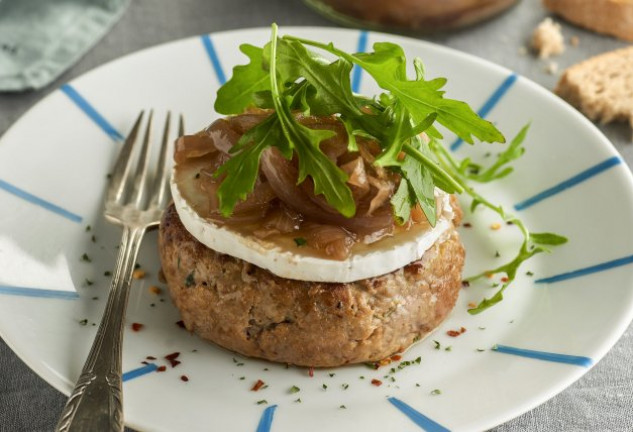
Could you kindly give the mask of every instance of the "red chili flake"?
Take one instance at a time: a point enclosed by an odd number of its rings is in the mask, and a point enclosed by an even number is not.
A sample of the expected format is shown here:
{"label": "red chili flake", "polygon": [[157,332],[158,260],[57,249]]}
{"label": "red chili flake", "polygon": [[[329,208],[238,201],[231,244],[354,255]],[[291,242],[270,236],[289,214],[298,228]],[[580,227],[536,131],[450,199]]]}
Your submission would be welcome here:
{"label": "red chili flake", "polygon": [[377,387],[382,385],[382,381],[381,381],[377,379],[372,379],[371,382],[372,385],[377,386]]}
{"label": "red chili flake", "polygon": [[309,367],[308,372],[308,373],[311,378],[314,377],[314,367]]}
{"label": "red chili flake", "polygon": [[158,372],[164,372],[166,370],[166,366],[160,366],[155,370]]}
{"label": "red chili flake", "polygon": [[462,287],[466,288],[470,286],[470,282],[466,280],[463,280],[462,283]]}
{"label": "red chili flake", "polygon": [[501,282],[506,283],[510,280],[509,279],[508,277],[503,277],[499,280],[501,280]]}
{"label": "red chili flake", "polygon": [[132,323],[131,327],[133,331],[137,332],[141,330],[144,326],[143,324],[134,322],[136,323]]}
{"label": "red chili flake", "polygon": [[472,224],[467,222],[463,224],[463,227],[468,228],[472,227]]}
{"label": "red chili flake", "polygon": [[156,360],[156,357],[152,356],[147,356],[146,359],[149,360]]}
{"label": "red chili flake", "polygon": [[466,328],[462,327],[458,330],[450,330],[446,332],[447,335],[451,337],[457,337],[465,332],[466,332]]}
{"label": "red chili flake", "polygon": [[261,379],[258,379],[256,383],[255,383],[251,389],[251,391],[257,391],[262,388],[265,384]]}
{"label": "red chili flake", "polygon": [[182,375],[180,378],[182,381],[187,382],[189,381],[189,379],[186,375]]}
{"label": "red chili flake", "polygon": [[393,355],[390,359],[393,361],[400,361],[402,358],[402,356],[398,355]]}
{"label": "red chili flake", "polygon": [[177,321],[176,324],[177,325],[182,328],[184,329],[186,328],[184,323],[181,319],[180,321]]}
{"label": "red chili flake", "polygon": [[175,359],[178,358],[180,354],[180,352],[174,352],[174,353],[167,355],[164,358],[169,361],[172,368],[176,366],[182,362],[179,361]]}

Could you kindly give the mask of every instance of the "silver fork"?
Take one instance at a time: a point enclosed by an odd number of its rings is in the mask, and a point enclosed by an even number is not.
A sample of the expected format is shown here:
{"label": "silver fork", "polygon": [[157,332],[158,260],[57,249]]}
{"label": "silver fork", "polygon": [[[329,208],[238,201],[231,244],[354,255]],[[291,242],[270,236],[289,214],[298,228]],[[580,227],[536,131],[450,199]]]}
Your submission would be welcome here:
{"label": "silver fork", "polygon": [[[123,146],[114,167],[105,202],[105,219],[124,228],[107,303],[99,328],[82,372],[57,424],[56,431],[122,431],[124,427],[122,396],[121,350],[127,301],[136,259],[144,233],[150,227],[157,225],[170,197],[168,185],[169,172],[166,167],[169,136],[170,114],[167,115],[154,181],[150,184],[148,172],[150,155],[149,147],[152,116],[150,112],[145,133],[136,168],[132,174],[134,147],[143,116],[141,112]],[[179,118],[179,136],[183,135],[183,117]]]}

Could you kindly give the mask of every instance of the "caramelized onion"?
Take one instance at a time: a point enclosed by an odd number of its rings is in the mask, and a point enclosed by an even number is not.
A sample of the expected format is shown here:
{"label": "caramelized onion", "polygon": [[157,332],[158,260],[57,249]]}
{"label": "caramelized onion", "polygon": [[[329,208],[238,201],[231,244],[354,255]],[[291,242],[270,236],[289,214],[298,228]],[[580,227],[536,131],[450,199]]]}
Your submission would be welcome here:
{"label": "caramelized onion", "polygon": [[327,211],[307,195],[304,189],[296,185],[298,175],[296,167],[286,160],[276,148],[268,148],[263,152],[261,162],[261,169],[278,197],[288,206],[311,220],[343,227],[353,232],[364,236],[393,225],[393,218],[389,208],[384,212],[378,212],[372,216],[361,215],[351,218],[347,218],[333,211]]}
{"label": "caramelized onion", "polygon": [[212,123],[205,131],[206,136],[211,139],[215,147],[220,151],[226,154],[228,154],[233,145],[238,141],[241,135],[232,128],[230,122],[224,119],[219,119]]}
{"label": "caramelized onion", "polygon": [[371,186],[376,189],[376,193],[371,200],[367,215],[371,215],[377,209],[384,205],[391,196],[394,188],[393,183],[392,183],[369,176],[368,181]]}
{"label": "caramelized onion", "polygon": [[270,114],[264,111],[257,113],[248,113],[235,116],[228,117],[227,120],[230,124],[231,128],[241,136],[247,131],[251,129],[258,124],[265,120]]}
{"label": "caramelized onion", "polygon": [[[198,206],[204,212],[203,216],[221,224],[236,226],[247,226],[256,237],[263,238],[279,234],[290,234],[305,235],[308,245],[333,259],[343,259],[349,256],[353,244],[358,241],[368,244],[393,234],[394,225],[390,199],[399,180],[398,176],[384,169],[371,165],[381,150],[378,143],[362,138],[358,138],[358,151],[352,152],[348,150],[347,135],[343,124],[335,117],[309,117],[298,115],[296,119],[307,127],[335,131],[336,135],[320,143],[321,150],[348,175],[347,184],[350,188],[356,205],[356,216],[351,218],[344,217],[326,201],[323,195],[314,195],[314,181],[309,177],[298,186],[298,169],[296,160],[287,160],[276,147],[267,148],[262,154],[260,162],[260,173],[253,192],[243,201],[237,203],[230,218],[225,218],[220,214],[217,191],[223,179],[213,176],[217,169],[231,157],[230,151],[243,134],[267,118],[270,112],[256,112],[217,120],[201,133],[180,138],[176,144],[175,159],[177,164],[188,164],[198,180],[197,186],[208,198],[208,206],[203,198]],[[416,213],[413,217],[416,221],[421,217]]]}
{"label": "caramelized onion", "polygon": [[339,167],[349,176],[347,182],[350,186],[351,191],[357,206],[362,198],[369,192],[370,188],[365,168],[365,164],[362,157],[357,157],[357,158]]}
{"label": "caramelized onion", "polygon": [[355,236],[351,233],[340,227],[332,225],[326,225],[309,223],[302,228],[305,230],[307,243],[310,247],[322,252],[329,257],[338,260],[342,260],[346,258],[350,255],[351,249],[355,241]]}
{"label": "caramelized onion", "polygon": [[201,157],[217,151],[217,149],[214,144],[214,141],[203,132],[193,135],[187,135],[180,137],[176,140],[174,152],[174,160],[177,164],[184,163],[187,159]]}
{"label": "caramelized onion", "polygon": [[299,229],[302,221],[302,215],[288,208],[283,204],[271,210],[261,224],[261,228],[254,231],[255,235],[260,238],[265,238],[277,234],[287,234]]}

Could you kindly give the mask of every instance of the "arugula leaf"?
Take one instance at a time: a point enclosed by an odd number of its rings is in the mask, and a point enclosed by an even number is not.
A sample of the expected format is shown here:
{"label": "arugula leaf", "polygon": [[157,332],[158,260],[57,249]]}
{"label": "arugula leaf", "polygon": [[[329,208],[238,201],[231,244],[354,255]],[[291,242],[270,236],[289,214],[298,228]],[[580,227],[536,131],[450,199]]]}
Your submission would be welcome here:
{"label": "arugula leaf", "polygon": [[[224,177],[218,192],[222,214],[228,216],[238,201],[245,198],[254,188],[262,152],[271,145],[279,148],[286,159],[297,158],[299,183],[311,177],[315,194],[323,194],[327,202],[344,216],[352,217],[356,210],[346,174],[320,150],[320,142],[334,135],[334,131],[311,129],[297,122],[294,112],[300,111],[306,115],[334,116],[342,122],[348,137],[348,151],[358,151],[357,137],[375,140],[382,148],[374,163],[400,175],[400,183],[390,202],[396,222],[402,224],[409,220],[413,207],[419,204],[432,225],[436,223],[434,190],[436,186],[449,193],[465,192],[472,198],[471,211],[481,206],[490,209],[517,227],[523,235],[523,242],[516,256],[507,263],[469,278],[473,281],[490,273],[505,273],[508,279],[492,297],[483,299],[470,313],[478,313],[501,301],[505,290],[513,281],[521,264],[536,254],[549,251],[548,247],[564,244],[568,239],[554,233],[530,233],[521,221],[480,195],[469,185],[468,181],[486,182],[503,178],[514,170],[509,164],[524,154],[523,142],[529,126],[522,129],[491,166],[486,168],[468,159],[457,161],[439,141],[442,137],[434,125],[436,120],[465,141],[505,142],[505,138],[493,124],[481,118],[465,103],[444,97],[445,78],[426,80],[424,66],[419,58],[414,59],[415,80],[407,79],[406,59],[403,49],[394,43],[376,43],[373,52],[347,54],[328,44],[287,36],[281,39],[277,37],[277,26],[273,24],[271,40],[263,49],[244,44],[239,48],[251,60],[248,64],[235,67],[232,78],[219,90],[215,105],[216,111],[225,114],[238,114],[251,105],[275,110],[267,119],[247,132],[232,149],[233,157],[216,171],[215,175]],[[350,79],[353,64],[360,65],[385,92],[372,99],[352,93]],[[305,47],[318,47],[335,55],[337,59],[331,63]],[[428,143],[419,138],[423,131],[430,139]]]}
{"label": "arugula leaf", "polygon": [[447,81],[443,78],[434,79],[429,81],[424,79],[423,74],[418,73],[419,80],[409,81],[406,77],[406,58],[401,47],[392,43],[377,43],[373,45],[374,52],[366,53],[349,54],[337,49],[331,44],[324,44],[299,38],[287,37],[285,38],[321,48],[360,66],[370,74],[381,88],[389,91],[402,102],[409,111],[414,122],[422,122],[431,112],[437,112],[437,121],[446,127],[468,143],[473,143],[473,136],[484,142],[506,142],[502,133],[490,122],[481,118],[465,103],[460,101],[444,98],[444,92],[440,90]]}
{"label": "arugula leaf", "polygon": [[[456,161],[441,143],[431,139],[429,148],[435,155],[442,168],[448,172],[456,182],[460,184],[466,192],[472,198],[471,211],[481,205],[495,212],[506,221],[517,227],[523,235],[523,241],[517,255],[509,262],[491,270],[486,270],[476,275],[467,278],[466,281],[474,281],[490,274],[505,273],[508,279],[492,297],[483,299],[476,307],[468,309],[469,314],[478,314],[498,303],[503,299],[503,292],[514,280],[521,264],[535,255],[544,252],[550,252],[546,247],[536,245],[552,246],[564,244],[568,241],[565,237],[551,233],[530,233],[522,221],[510,214],[506,213],[502,206],[494,204],[479,194],[466,184],[467,176],[460,169],[464,164]],[[521,132],[514,141],[522,142]],[[528,130],[523,127],[522,132]]]}
{"label": "arugula leaf", "polygon": [[407,155],[407,156],[415,159],[431,171],[436,185],[440,186],[446,193],[461,193],[464,189],[460,182],[445,169],[416,148],[410,144],[406,144],[403,146],[403,150]]}
{"label": "arugula leaf", "polygon": [[461,170],[471,179],[481,183],[489,182],[503,178],[513,172],[513,167],[505,166],[524,155],[525,149],[522,144],[527,134],[529,128],[529,124],[522,128],[518,134],[514,138],[506,149],[498,155],[497,160],[485,171],[480,173],[481,167],[471,163],[467,158],[462,164]]}
{"label": "arugula leaf", "polygon": [[307,176],[311,177],[314,183],[314,190],[316,195],[323,194],[327,202],[331,205],[345,217],[352,217],[356,210],[351,190],[346,183],[348,176],[321,151],[319,147],[320,142],[333,136],[335,132],[327,130],[321,130],[311,129],[300,124],[295,120],[291,113],[286,100],[281,96],[277,79],[277,26],[273,25],[273,33],[270,46],[270,77],[272,96],[275,110],[285,137],[297,154],[299,166],[299,183],[303,182]]}
{"label": "arugula leaf", "polygon": [[493,296],[489,298],[485,298],[476,306],[467,310],[472,315],[478,314],[495,305],[503,300],[503,293],[510,283],[504,283],[501,287]]}
{"label": "arugula leaf", "polygon": [[249,130],[241,137],[237,144],[241,150],[218,168],[214,175],[216,177],[226,174],[217,191],[220,211],[224,217],[229,217],[238,201],[246,199],[247,195],[252,192],[259,172],[259,164],[262,152],[268,147],[276,145],[283,140],[279,123],[276,117],[271,116],[267,119]]}
{"label": "arugula leaf", "polygon": [[434,227],[436,223],[436,204],[434,192],[435,188],[431,173],[425,167],[420,165],[416,160],[409,156],[405,157],[401,169],[402,175],[409,184],[415,198],[413,201],[419,203],[430,225]]}
{"label": "arugula leaf", "polygon": [[329,63],[314,53],[309,51],[300,43],[295,41],[280,39],[278,43],[277,60],[276,66],[282,81],[291,83],[302,77],[316,89],[309,102],[312,114],[323,116],[337,113],[347,115],[358,116],[362,114],[360,110],[356,105],[351,89],[350,74],[353,66],[348,60],[342,59]]}
{"label": "arugula leaf", "polygon": [[558,234],[545,232],[546,233],[530,233],[530,240],[537,244],[554,246],[559,245],[565,244],[568,240],[564,237]]}
{"label": "arugula leaf", "polygon": [[269,72],[263,68],[263,49],[249,44],[242,44],[239,49],[250,58],[250,63],[246,65],[239,65],[234,67],[231,79],[227,82],[218,90],[214,108],[216,112],[227,115],[230,114],[240,114],[249,106],[255,104],[254,94],[261,91],[270,90],[270,85]]}
{"label": "arugula leaf", "polygon": [[340,120],[343,124],[348,138],[348,151],[352,152],[359,151],[358,144],[356,140],[355,135],[359,132],[354,129],[352,123],[345,117],[341,117]]}
{"label": "arugula leaf", "polygon": [[395,220],[400,225],[404,225],[410,218],[412,209],[415,204],[415,195],[410,193],[410,188],[408,182],[404,179],[402,179],[395,194],[392,197],[390,202],[392,207]]}
{"label": "arugula leaf", "polygon": [[386,148],[376,159],[374,163],[379,166],[400,166],[399,156],[405,141],[413,135],[411,126],[409,122],[409,117],[406,108],[399,103],[395,102],[391,107],[393,111],[393,125],[386,139],[382,144]]}

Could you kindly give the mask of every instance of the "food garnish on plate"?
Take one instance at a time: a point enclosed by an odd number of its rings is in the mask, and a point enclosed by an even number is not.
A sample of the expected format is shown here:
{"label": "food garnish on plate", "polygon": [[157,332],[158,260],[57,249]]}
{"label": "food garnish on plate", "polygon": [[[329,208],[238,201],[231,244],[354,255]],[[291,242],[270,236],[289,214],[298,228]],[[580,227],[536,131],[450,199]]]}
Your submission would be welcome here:
{"label": "food garnish on plate", "polygon": [[[504,136],[493,124],[479,117],[466,103],[444,97],[445,78],[427,80],[421,59],[414,59],[415,79],[408,79],[403,48],[393,43],[375,43],[373,52],[348,54],[331,45],[278,34],[274,24],[270,43],[261,48],[246,44],[240,47],[251,63],[235,67],[231,78],[218,92],[214,110],[226,116],[195,135],[182,137],[177,141],[172,189],[174,204],[165,214],[160,228],[159,245],[162,267],[174,301],[187,328],[203,338],[245,355],[302,366],[328,367],[380,360],[402,351],[434,330],[453,309],[462,284],[464,249],[456,230],[463,215],[454,194],[465,192],[472,197],[472,209],[483,204],[520,229],[525,239],[516,258],[492,272],[508,274],[505,282],[493,297],[470,309],[475,314],[499,302],[522,261],[566,239],[550,233],[530,234],[523,223],[475,192],[466,182],[470,180],[485,182],[504,177],[513,171],[507,164],[521,155],[526,126],[488,169],[469,160],[457,161],[443,146],[437,122],[467,142],[505,142]],[[354,66],[363,68],[385,92],[372,98],[352,93],[350,77]],[[327,60],[309,48],[325,50],[334,60]]]}

